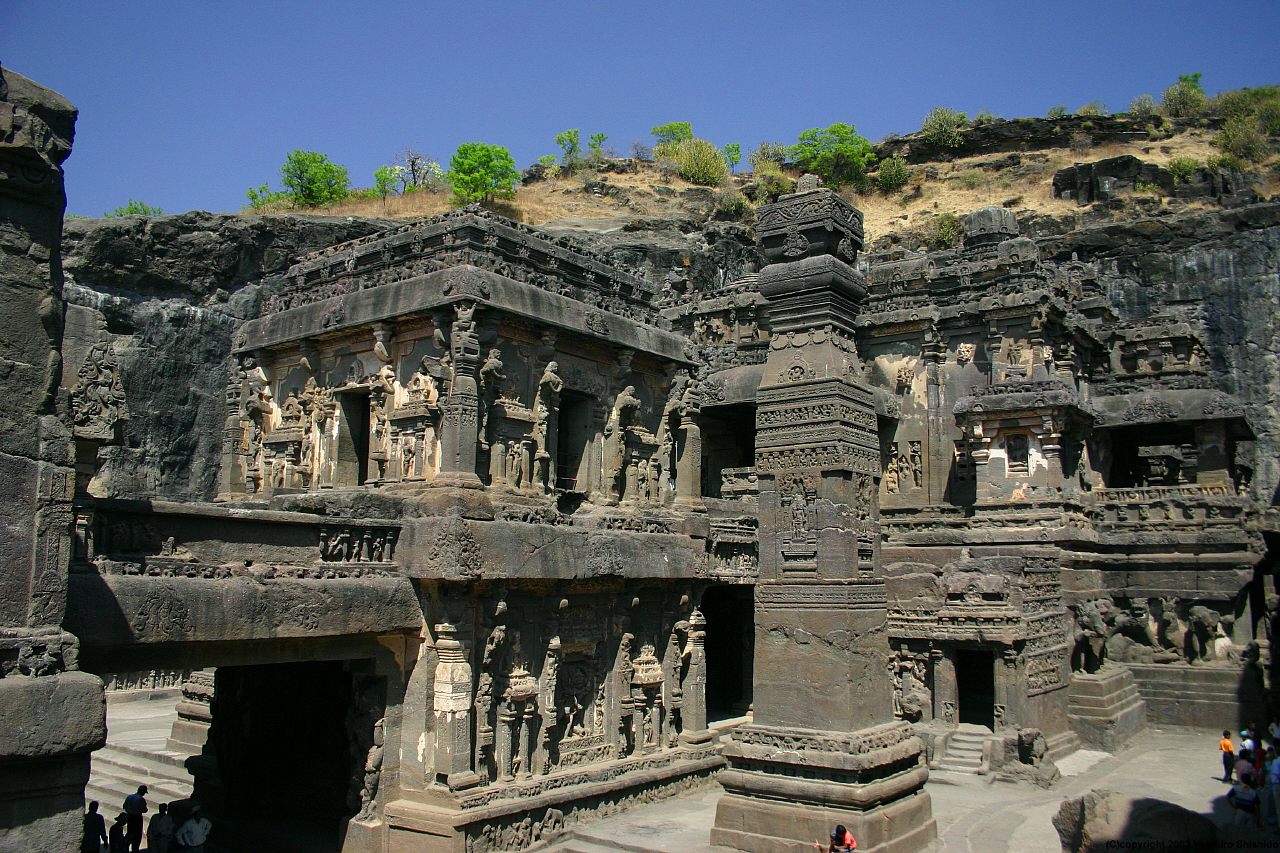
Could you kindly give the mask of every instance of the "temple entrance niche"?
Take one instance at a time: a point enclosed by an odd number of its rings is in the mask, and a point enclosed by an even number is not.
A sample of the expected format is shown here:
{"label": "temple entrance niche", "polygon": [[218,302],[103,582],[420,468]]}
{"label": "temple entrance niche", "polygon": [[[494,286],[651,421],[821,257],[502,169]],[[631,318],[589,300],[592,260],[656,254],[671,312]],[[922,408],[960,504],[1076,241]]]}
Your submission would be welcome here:
{"label": "temple entrance niche", "polygon": [[700,609],[706,621],[707,717],[709,722],[735,718],[746,714],[751,708],[754,652],[754,587],[749,585],[725,585],[711,587],[703,594]]}
{"label": "temple entrance niche", "polygon": [[707,497],[720,498],[723,473],[726,469],[735,471],[753,467],[755,462],[755,408],[752,404],[703,407],[699,420],[702,440],[702,494]]}
{"label": "temple entrance niche", "polygon": [[995,717],[995,666],[994,653],[988,650],[960,648],[956,653],[956,675],[958,702],[958,722],[994,729]]}
{"label": "temple entrance niche", "polygon": [[367,392],[343,392],[335,395],[338,403],[339,416],[338,421],[334,484],[339,487],[350,487],[362,485],[368,480],[369,449],[370,396]]}
{"label": "temple entrance niche", "polygon": [[1145,424],[1111,430],[1111,463],[1107,486],[1114,488],[1181,485],[1196,482],[1197,445],[1194,426],[1182,424]]}
{"label": "temple entrance niche", "polygon": [[216,761],[218,781],[213,796],[197,782],[197,797],[209,805],[215,817],[219,842],[231,849],[268,849],[282,851],[337,851],[342,848],[345,825],[373,816],[382,747],[381,729],[385,706],[385,678],[361,674],[358,662],[326,661],[282,664],[218,667],[211,710],[212,720],[205,752]]}
{"label": "temple entrance niche", "polygon": [[592,410],[595,401],[590,395],[566,389],[561,393],[558,423],[555,478],[556,488],[565,491],[586,491],[589,487],[586,474],[588,459],[587,448],[593,440],[595,431],[592,422]]}

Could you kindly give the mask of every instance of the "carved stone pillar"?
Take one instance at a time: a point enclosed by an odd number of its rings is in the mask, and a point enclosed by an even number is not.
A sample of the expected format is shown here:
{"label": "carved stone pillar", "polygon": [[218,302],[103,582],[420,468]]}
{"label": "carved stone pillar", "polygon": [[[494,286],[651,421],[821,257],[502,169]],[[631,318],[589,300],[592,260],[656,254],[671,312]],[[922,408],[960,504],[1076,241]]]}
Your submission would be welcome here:
{"label": "carved stone pillar", "polygon": [[166,749],[198,755],[204,747],[212,720],[211,704],[214,698],[215,670],[210,668],[192,672],[182,685],[182,697],[176,707],[178,718],[172,725],[170,735],[166,743]]}
{"label": "carved stone pillar", "polygon": [[471,765],[473,750],[471,739],[472,685],[472,670],[454,625],[446,622],[436,626],[436,649],[438,660],[434,682],[434,707],[436,737],[434,766],[437,780],[454,790],[470,787],[480,782]]}
{"label": "carved stone pillar", "polygon": [[680,415],[678,454],[676,462],[676,489],[675,506],[686,510],[705,511],[701,493],[701,467],[702,445],[700,430],[696,417],[700,412],[696,389],[691,385],[682,404]]}
{"label": "carved stone pillar", "polygon": [[[0,245],[0,295],[5,333],[0,339],[1,387],[5,402],[5,425],[0,431],[0,500],[5,516],[4,554],[0,571],[0,850],[78,850],[91,752],[105,740],[105,697],[101,679],[78,670],[78,641],[61,629],[75,582],[69,579],[74,484],[72,425],[64,416],[73,407],[78,429],[98,422],[124,400],[85,397],[69,407],[63,382],[63,281],[60,256],[65,199],[61,164],[70,153],[76,112],[63,97],[6,68],[0,68]],[[118,380],[99,371],[95,392],[109,392]]]}
{"label": "carved stone pillar", "polygon": [[218,499],[226,501],[246,492],[246,480],[248,444],[242,408],[245,382],[239,370],[233,367],[225,392],[225,405],[226,413],[222,438],[222,453],[219,483]]}
{"label": "carved stone pillar", "polygon": [[448,394],[442,403],[441,456],[439,472],[432,485],[479,488],[483,485],[476,471],[477,457],[479,396],[477,378],[480,348],[474,316],[478,309],[474,302],[465,301],[457,303],[450,332],[449,343],[453,371]]}
{"label": "carved stone pillar", "polygon": [[689,620],[687,671],[682,685],[683,697],[681,709],[683,728],[680,738],[683,743],[702,743],[710,740],[711,734],[707,727],[706,684],[707,671],[705,650],[706,630],[706,620],[700,610],[695,609]]}
{"label": "carved stone pillar", "polygon": [[850,828],[862,849],[905,853],[926,847],[936,838],[921,742],[908,723],[893,720],[884,580],[879,567],[879,528],[876,481],[880,474],[880,451],[873,391],[858,380],[863,371],[856,351],[854,322],[866,289],[862,275],[850,266],[862,244],[862,215],[831,192],[812,187],[761,208],[757,232],[770,264],[760,273],[760,292],[768,302],[773,336],[757,399],[756,467],[759,485],[760,578],[756,588],[754,720],[737,728],[724,753],[730,765],[718,778],[726,792],[719,802],[711,843],[743,850],[806,853],[839,822]]}

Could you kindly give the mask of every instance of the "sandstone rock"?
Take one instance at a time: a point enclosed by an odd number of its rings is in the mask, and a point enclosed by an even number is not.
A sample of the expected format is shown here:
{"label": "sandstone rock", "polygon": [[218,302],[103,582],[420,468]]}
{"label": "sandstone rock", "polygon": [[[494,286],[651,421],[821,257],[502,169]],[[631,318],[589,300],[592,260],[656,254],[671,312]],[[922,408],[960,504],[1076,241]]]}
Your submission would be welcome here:
{"label": "sandstone rock", "polygon": [[1169,849],[1208,851],[1215,849],[1218,832],[1215,825],[1210,819],[1174,804],[1149,798],[1142,798],[1103,789],[1096,789],[1081,796],[1065,800],[1052,822],[1059,835],[1064,853],[1101,853],[1134,845],[1148,845],[1140,849]]}

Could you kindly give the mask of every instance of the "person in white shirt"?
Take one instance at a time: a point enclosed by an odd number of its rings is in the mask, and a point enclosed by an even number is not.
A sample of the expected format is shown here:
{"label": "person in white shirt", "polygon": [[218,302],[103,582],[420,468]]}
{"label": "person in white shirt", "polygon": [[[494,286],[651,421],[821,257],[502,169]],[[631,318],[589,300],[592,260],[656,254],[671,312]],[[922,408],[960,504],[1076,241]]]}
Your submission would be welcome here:
{"label": "person in white shirt", "polygon": [[205,843],[211,830],[211,822],[203,816],[200,807],[196,806],[192,810],[191,815],[181,826],[174,838],[178,850],[183,850],[189,853],[203,853]]}

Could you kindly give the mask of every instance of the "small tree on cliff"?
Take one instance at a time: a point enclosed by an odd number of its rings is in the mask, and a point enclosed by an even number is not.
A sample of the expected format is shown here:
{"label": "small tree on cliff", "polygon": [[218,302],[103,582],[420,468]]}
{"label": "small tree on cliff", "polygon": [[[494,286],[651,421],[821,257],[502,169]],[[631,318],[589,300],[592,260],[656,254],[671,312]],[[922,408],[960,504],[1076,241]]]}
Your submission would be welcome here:
{"label": "small tree on cliff", "polygon": [[281,181],[293,203],[298,206],[314,207],[342,200],[348,196],[350,184],[348,174],[345,168],[334,163],[324,154],[312,151],[296,150],[289,154],[281,169]]}
{"label": "small tree on cliff", "polygon": [[868,140],[857,133],[853,125],[841,122],[837,122],[824,129],[812,128],[801,133],[796,144],[789,149],[789,156],[802,171],[815,174],[828,186],[833,188],[849,184],[860,186],[865,183],[865,170],[875,162],[875,156]]}
{"label": "small tree on cliff", "polygon": [[521,176],[508,149],[502,146],[477,142],[461,143],[451,159],[448,178],[452,188],[452,202],[458,206],[495,199],[509,199],[515,196],[515,187]]}

